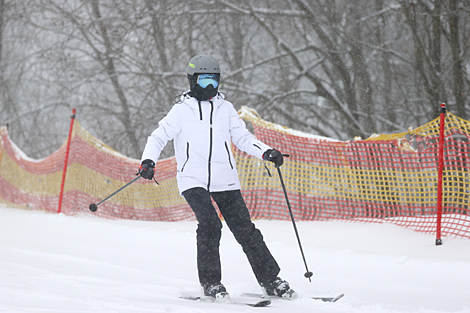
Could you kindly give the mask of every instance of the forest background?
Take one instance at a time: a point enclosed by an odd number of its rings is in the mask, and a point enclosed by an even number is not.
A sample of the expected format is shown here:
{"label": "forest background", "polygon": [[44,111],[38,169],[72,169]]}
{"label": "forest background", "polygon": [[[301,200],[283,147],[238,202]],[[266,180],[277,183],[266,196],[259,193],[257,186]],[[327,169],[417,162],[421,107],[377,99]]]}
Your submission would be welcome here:
{"label": "forest background", "polygon": [[[460,0],[222,0],[0,0],[0,126],[7,125],[13,141],[32,158],[43,158],[55,151],[66,139],[72,108],[76,108],[78,121],[95,136],[124,155],[139,159],[148,136],[188,87],[186,67],[191,57],[198,54],[210,54],[220,61],[222,74],[221,89],[238,110],[243,105],[253,108],[266,120],[306,132],[343,140],[351,140],[357,136],[366,138],[375,133],[397,133],[421,125],[437,117],[440,103],[444,102],[452,113],[468,121],[470,100],[470,0]],[[173,156],[172,145],[168,145],[161,157]]]}

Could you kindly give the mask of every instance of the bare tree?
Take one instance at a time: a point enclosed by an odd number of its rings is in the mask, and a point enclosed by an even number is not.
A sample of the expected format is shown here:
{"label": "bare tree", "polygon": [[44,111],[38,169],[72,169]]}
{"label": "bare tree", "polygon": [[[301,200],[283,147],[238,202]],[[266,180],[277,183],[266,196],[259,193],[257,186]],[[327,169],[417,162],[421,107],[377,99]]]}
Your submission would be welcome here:
{"label": "bare tree", "polygon": [[[466,119],[469,115],[465,109],[466,105],[464,94],[465,90],[464,85],[465,70],[463,64],[463,57],[460,43],[459,18],[458,4],[462,1],[455,0],[451,0],[448,2],[449,14],[449,33],[450,31],[449,41],[452,58],[452,75],[453,81],[452,86],[452,90],[455,100],[455,111],[458,116]],[[468,85],[467,90],[468,92]]]}
{"label": "bare tree", "polygon": [[[49,154],[65,140],[71,107],[78,108],[78,120],[90,132],[123,154],[138,158],[149,134],[188,86],[185,70],[188,60],[196,54],[212,54],[220,61],[222,72],[221,88],[238,109],[242,105],[253,107],[266,119],[297,129],[339,139],[350,139],[356,136],[367,137],[375,132],[398,132],[427,122],[437,116],[439,102],[447,102],[451,111],[464,118],[468,118],[470,80],[467,73],[470,42],[470,5],[468,1],[412,0],[258,0],[254,1],[202,0],[195,1],[149,0],[0,0],[0,109],[3,123],[10,123],[12,137],[32,156],[41,157]],[[162,156],[169,156],[173,153],[170,147]]]}

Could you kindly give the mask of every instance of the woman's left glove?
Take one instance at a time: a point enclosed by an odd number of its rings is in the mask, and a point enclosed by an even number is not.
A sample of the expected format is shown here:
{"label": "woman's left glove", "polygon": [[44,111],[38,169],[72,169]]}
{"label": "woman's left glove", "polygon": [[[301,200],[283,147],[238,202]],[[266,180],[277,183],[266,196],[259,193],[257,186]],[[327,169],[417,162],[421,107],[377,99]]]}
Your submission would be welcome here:
{"label": "woman's left glove", "polygon": [[150,180],[154,177],[154,174],[155,162],[149,159],[145,159],[147,160],[142,161],[138,174],[139,174],[144,178]]}
{"label": "woman's left glove", "polygon": [[283,155],[278,150],[274,149],[267,149],[263,154],[263,160],[265,160],[273,162],[276,168],[279,168],[283,163]]}

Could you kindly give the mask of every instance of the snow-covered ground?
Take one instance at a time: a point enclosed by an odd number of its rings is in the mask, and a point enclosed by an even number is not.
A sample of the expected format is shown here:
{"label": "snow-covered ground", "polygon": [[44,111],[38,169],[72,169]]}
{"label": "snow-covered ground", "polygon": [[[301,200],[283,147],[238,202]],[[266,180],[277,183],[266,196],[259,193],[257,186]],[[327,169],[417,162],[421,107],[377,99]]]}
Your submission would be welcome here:
{"label": "snow-covered ground", "polygon": [[[434,246],[434,237],[391,225],[337,222],[297,222],[309,267],[315,274],[311,283],[303,277],[305,270],[290,221],[255,221],[282,269],[280,276],[288,281],[305,298],[291,302],[275,300],[270,307],[260,308],[222,304],[203,303],[180,299],[180,295],[199,294],[195,258],[195,236],[196,222],[150,222],[123,220],[109,220],[92,217],[77,217],[0,207],[0,312],[186,312],[191,313],[214,312],[310,312],[375,312],[470,312],[470,240],[444,238],[443,246]],[[224,227],[221,247],[223,282],[234,299],[240,299],[243,292],[261,292],[242,251],[228,229]],[[345,297],[335,303],[326,303],[306,298],[319,295],[334,296],[345,292]]]}

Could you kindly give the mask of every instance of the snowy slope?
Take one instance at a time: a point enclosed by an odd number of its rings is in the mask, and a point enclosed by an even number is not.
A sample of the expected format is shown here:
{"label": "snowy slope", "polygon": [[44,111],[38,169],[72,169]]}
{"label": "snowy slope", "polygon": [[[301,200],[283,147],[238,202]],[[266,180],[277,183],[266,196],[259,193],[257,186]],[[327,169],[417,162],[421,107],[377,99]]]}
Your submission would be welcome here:
{"label": "snowy slope", "polygon": [[[182,294],[198,295],[199,291],[195,260],[195,222],[149,222],[122,220],[108,220],[91,217],[76,217],[0,207],[0,312],[186,312],[190,313],[213,312],[319,312],[421,312],[470,312],[470,240],[444,238],[444,246],[434,246],[434,237],[391,225],[332,222],[299,222],[298,227],[310,269],[316,273],[311,283],[302,276],[305,270],[298,248],[291,222],[262,220],[255,222],[282,268],[281,274],[304,298],[293,302],[277,300],[268,308],[255,308],[231,305],[202,303],[179,299]],[[235,300],[244,292],[260,292],[244,255],[228,229],[224,227],[221,250],[223,271],[223,282]],[[335,303],[325,303],[305,298],[318,295],[336,295],[344,291],[346,297]]]}

